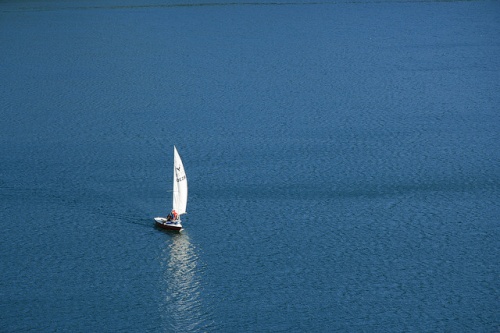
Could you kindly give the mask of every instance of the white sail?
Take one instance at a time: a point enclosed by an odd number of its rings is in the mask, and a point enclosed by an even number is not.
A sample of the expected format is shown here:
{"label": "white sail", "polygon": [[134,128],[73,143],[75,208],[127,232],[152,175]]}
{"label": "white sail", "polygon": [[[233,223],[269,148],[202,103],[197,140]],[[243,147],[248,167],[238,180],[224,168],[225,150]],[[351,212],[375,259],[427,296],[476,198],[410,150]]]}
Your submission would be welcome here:
{"label": "white sail", "polygon": [[173,209],[180,215],[185,214],[187,205],[188,190],[187,179],[183,164],[175,146],[174,147],[174,166],[173,189]]}

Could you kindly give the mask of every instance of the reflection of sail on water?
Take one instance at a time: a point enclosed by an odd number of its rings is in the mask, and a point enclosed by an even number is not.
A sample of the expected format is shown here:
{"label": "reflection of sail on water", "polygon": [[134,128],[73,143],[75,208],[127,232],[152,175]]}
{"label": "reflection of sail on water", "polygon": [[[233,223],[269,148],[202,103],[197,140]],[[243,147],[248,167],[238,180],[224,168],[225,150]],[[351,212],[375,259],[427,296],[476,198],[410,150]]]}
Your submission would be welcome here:
{"label": "reflection of sail on water", "polygon": [[202,311],[202,307],[200,295],[200,283],[198,279],[198,259],[193,247],[190,243],[187,234],[175,235],[169,239],[169,247],[163,251],[162,262],[165,271],[161,283],[164,296],[160,305],[160,312],[162,317],[163,327],[165,331],[186,331],[197,330],[201,328],[206,328],[207,323],[206,312]]}

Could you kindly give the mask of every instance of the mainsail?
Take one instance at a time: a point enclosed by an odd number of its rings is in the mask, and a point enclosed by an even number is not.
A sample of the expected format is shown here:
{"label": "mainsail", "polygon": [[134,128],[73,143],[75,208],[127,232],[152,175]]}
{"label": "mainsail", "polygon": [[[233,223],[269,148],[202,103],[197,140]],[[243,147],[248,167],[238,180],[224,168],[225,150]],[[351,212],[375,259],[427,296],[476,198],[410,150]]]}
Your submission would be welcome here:
{"label": "mainsail", "polygon": [[173,189],[173,209],[180,215],[185,214],[187,205],[188,188],[186,175],[182,161],[179,155],[175,146],[174,147],[174,166]]}

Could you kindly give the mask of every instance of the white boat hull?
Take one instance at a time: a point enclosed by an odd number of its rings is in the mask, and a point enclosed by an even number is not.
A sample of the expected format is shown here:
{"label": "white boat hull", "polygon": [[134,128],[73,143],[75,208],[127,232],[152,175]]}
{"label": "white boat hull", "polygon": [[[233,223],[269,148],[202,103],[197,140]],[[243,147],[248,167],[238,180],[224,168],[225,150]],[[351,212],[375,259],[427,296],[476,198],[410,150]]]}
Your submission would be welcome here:
{"label": "white boat hull", "polygon": [[182,229],[182,225],[180,219],[174,221],[170,221],[163,217],[155,217],[154,219],[156,223],[154,224],[158,227],[166,230],[179,231],[179,233]]}

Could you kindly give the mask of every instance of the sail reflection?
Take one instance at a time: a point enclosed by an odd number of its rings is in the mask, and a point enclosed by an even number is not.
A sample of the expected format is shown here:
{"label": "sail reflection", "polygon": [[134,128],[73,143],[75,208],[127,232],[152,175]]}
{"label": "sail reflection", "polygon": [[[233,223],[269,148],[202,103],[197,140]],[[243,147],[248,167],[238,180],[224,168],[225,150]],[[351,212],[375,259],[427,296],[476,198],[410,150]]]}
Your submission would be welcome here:
{"label": "sail reflection", "polygon": [[161,283],[164,292],[160,310],[164,331],[188,331],[199,330],[205,328],[207,323],[206,314],[203,314],[200,293],[200,283],[197,276],[198,266],[198,258],[194,249],[189,240],[189,237],[185,234],[173,235],[167,242],[168,246],[162,252],[162,265],[164,269]]}

